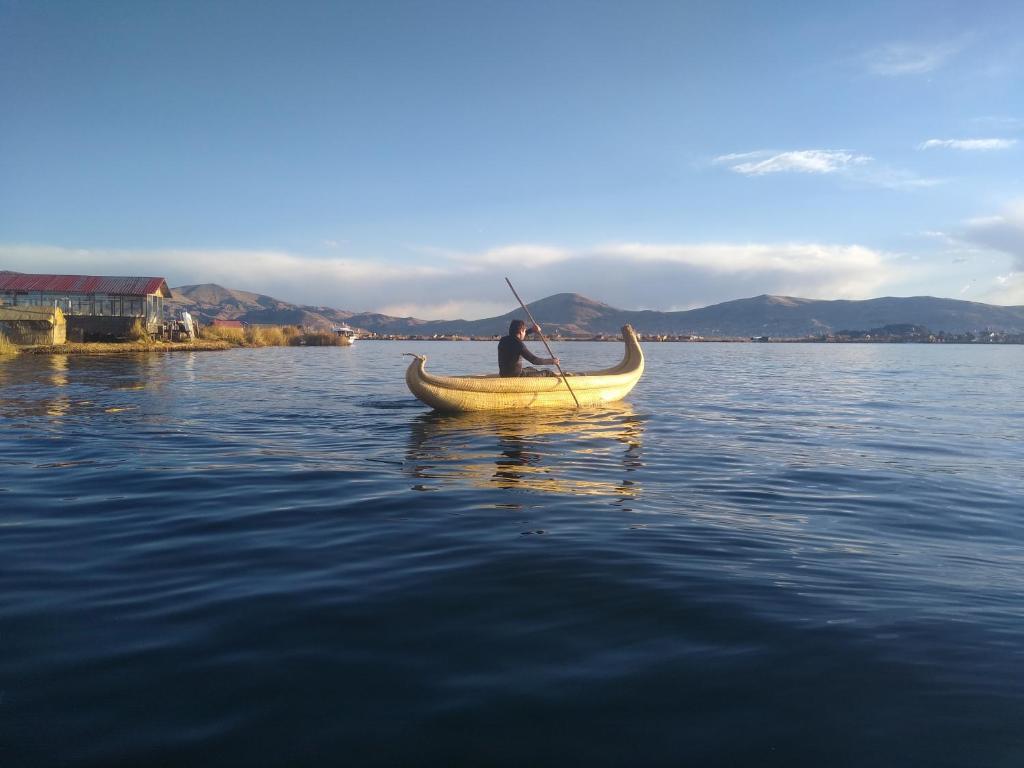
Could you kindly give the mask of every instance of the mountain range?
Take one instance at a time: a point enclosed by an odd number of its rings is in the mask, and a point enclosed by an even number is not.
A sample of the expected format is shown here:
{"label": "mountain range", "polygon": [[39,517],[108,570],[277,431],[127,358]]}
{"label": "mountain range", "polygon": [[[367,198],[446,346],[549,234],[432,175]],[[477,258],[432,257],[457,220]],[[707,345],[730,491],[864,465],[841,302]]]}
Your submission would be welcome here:
{"label": "mountain range", "polygon": [[[683,311],[622,310],[577,294],[561,293],[528,304],[531,312],[547,334],[590,337],[599,334],[615,334],[627,322],[643,334],[685,335],[718,338],[761,336],[796,338],[840,332],[875,329],[891,325],[910,324],[949,334],[988,331],[1024,334],[1024,306],[1003,306],[932,297],[889,297],[864,300],[822,300],[764,295]],[[323,306],[297,305],[259,294],[228,289],[214,284],[174,287],[170,306],[187,309],[201,320],[237,319],[247,323],[325,327],[345,323],[369,333],[400,335],[449,335],[488,336],[505,334],[510,320],[525,317],[520,307],[501,316],[477,320],[424,320],[371,313],[356,313]]]}

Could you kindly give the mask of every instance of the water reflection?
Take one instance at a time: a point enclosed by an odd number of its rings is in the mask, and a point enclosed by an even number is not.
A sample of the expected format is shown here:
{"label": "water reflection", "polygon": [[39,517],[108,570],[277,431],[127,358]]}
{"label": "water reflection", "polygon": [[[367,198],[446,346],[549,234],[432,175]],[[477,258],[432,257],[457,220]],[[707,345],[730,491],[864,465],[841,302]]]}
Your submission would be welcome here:
{"label": "water reflection", "polygon": [[68,371],[69,363],[67,355],[56,354],[48,356],[49,368],[47,380],[56,390],[52,395],[44,401],[44,409],[47,416],[57,419],[66,415],[71,407],[71,400],[65,390],[69,383]]}
{"label": "water reflection", "polygon": [[63,421],[77,413],[86,413],[98,410],[114,414],[135,408],[135,392],[159,390],[164,384],[163,359],[154,355],[97,355],[93,356],[57,354],[40,355],[22,354],[0,368],[0,415],[12,418],[44,417],[53,422]]}
{"label": "water reflection", "polygon": [[628,403],[617,403],[592,411],[506,411],[457,414],[426,413],[412,421],[406,465],[409,472],[417,481],[414,490],[431,491],[463,485],[474,488],[500,488],[584,496],[606,496],[621,502],[637,497],[641,488],[630,475],[642,466],[643,420]]}

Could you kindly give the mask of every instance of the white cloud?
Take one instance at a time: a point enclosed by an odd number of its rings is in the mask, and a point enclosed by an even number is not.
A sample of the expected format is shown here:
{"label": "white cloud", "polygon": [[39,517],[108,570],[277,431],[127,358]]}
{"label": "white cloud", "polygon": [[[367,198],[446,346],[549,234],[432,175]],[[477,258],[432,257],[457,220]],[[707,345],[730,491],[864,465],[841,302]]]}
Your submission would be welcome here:
{"label": "white cloud", "polygon": [[421,319],[472,319],[492,317],[504,314],[510,310],[509,302],[483,301],[450,301],[435,303],[425,302],[409,302],[398,304],[387,304],[374,311],[396,317],[413,317]]}
{"label": "white cloud", "polygon": [[566,249],[547,245],[523,243],[492,248],[481,252],[470,253],[437,249],[420,249],[429,252],[444,255],[453,260],[478,269],[490,267],[506,267],[511,270],[540,267],[559,262],[571,257],[572,253]]}
{"label": "white cloud", "polygon": [[761,176],[766,174],[792,172],[839,176],[852,182],[896,190],[928,188],[944,183],[942,179],[920,177],[912,172],[875,165],[872,157],[850,150],[811,149],[780,152],[775,150],[759,150],[750,152],[726,154],[714,158],[711,163],[726,166],[734,172],[749,176]]}
{"label": "white cloud", "polygon": [[986,139],[930,139],[920,144],[918,148],[924,150],[935,148],[948,148],[969,151],[987,151],[1007,149],[1013,146],[1018,142],[1014,139],[988,138]]}
{"label": "white cloud", "polygon": [[870,157],[847,150],[810,149],[780,152],[765,150],[744,153],[723,155],[715,158],[714,163],[728,165],[731,171],[747,175],[762,175],[771,173],[790,172],[824,174],[834,173],[858,165],[862,165],[871,161]]}
{"label": "white cloud", "polygon": [[926,230],[919,233],[921,237],[938,240],[951,245],[954,241],[952,237],[946,232],[935,230]]}
{"label": "white cloud", "polygon": [[[969,219],[961,230],[953,236],[955,240],[973,249],[971,255],[976,270],[984,269],[990,276],[977,279],[978,300],[1003,305],[1024,305],[1024,199],[1009,202],[999,214]],[[1007,256],[1010,260],[1008,273],[992,275],[991,269],[1005,269]]]}
{"label": "white cloud", "polygon": [[864,54],[863,60],[869,72],[878,75],[893,77],[898,76],[926,74],[939,68],[964,48],[965,40],[945,43],[930,44],[895,42],[870,50]]}
{"label": "white cloud", "polygon": [[883,260],[878,252],[859,246],[843,246],[797,243],[773,245],[769,244],[729,244],[715,243],[693,244],[655,244],[630,243],[599,247],[598,253],[638,262],[655,262],[660,261],[691,266],[722,274],[768,269],[786,273],[809,273],[825,268],[835,270],[880,268]]}
{"label": "white cloud", "polygon": [[998,304],[1016,306],[1024,306],[1024,273],[1012,273],[1005,275],[996,275],[992,286],[982,297],[982,301]]}
{"label": "white cloud", "polygon": [[267,295],[291,302],[430,319],[478,318],[502,314],[517,306],[502,278],[510,276],[524,300],[531,301],[561,292],[575,292],[621,308],[670,310],[698,306],[765,293],[820,298],[867,298],[877,295],[901,275],[890,256],[864,246],[808,243],[612,243],[583,248],[568,248],[555,245],[509,244],[472,253],[432,248],[429,266],[371,259],[323,259],[276,251],[136,250],[73,249],[44,246],[0,245],[0,269],[31,272],[164,275],[172,286],[208,282]]}

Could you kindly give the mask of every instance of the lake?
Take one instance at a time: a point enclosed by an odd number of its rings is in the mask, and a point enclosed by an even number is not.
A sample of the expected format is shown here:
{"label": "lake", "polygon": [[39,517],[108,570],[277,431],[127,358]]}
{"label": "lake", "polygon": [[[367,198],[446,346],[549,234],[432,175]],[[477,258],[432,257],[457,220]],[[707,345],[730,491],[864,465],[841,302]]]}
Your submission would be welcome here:
{"label": "lake", "polygon": [[[478,342],[358,342],[351,348],[278,348],[141,356],[28,356],[0,360],[0,573],[0,749],[4,766],[597,765],[1019,766],[1024,754],[1024,346],[645,344],[647,371],[627,401],[599,410],[438,416],[414,400],[404,385],[405,352],[426,353],[433,373],[467,373],[496,367],[495,345]],[[619,343],[561,343],[554,346],[569,371],[610,365],[623,354]]]}

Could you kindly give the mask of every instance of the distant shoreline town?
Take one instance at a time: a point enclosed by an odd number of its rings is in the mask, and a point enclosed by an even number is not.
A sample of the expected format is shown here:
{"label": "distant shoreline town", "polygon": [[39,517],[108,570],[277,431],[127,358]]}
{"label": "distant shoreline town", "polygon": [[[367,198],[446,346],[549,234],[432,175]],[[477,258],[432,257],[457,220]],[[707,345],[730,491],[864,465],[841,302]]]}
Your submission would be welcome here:
{"label": "distant shoreline town", "polygon": [[[707,337],[690,335],[650,334],[639,334],[643,342],[676,343],[846,343],[989,344],[1024,344],[1024,333],[1003,333],[999,332],[954,334],[936,333],[915,326],[913,330],[882,328],[865,331],[853,331],[802,337]],[[499,335],[482,336],[444,335],[382,335],[371,333],[360,337],[365,340],[392,341],[482,341],[495,342],[499,340]],[[587,342],[621,342],[621,335],[567,336],[558,334],[547,337],[552,341]]]}

